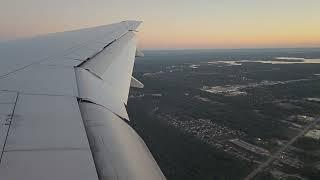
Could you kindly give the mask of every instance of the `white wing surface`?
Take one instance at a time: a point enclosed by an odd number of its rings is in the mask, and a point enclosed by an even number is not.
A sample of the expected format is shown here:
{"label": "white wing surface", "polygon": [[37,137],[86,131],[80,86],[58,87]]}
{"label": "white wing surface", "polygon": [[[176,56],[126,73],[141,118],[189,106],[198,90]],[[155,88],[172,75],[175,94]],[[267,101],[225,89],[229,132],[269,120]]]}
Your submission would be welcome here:
{"label": "white wing surface", "polygon": [[166,179],[143,141],[125,121],[129,119],[125,106],[128,98],[130,83],[137,87],[144,87],[140,82],[131,77],[136,51],[136,40],[134,32],[141,22],[135,21],[126,21],[115,24],[67,32],[50,34],[33,38],[8,42],[0,45],[0,179],[9,180],[54,180],[58,179],[63,180],[148,179]]}

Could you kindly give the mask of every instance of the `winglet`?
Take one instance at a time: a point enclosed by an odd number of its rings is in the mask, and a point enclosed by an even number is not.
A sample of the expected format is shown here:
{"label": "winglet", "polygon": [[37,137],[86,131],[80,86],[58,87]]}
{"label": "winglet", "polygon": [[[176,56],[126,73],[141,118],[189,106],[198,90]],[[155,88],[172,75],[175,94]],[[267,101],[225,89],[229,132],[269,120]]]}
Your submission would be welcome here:
{"label": "winglet", "polygon": [[132,76],[131,79],[130,87],[138,88],[142,88],[145,86],[143,84]]}

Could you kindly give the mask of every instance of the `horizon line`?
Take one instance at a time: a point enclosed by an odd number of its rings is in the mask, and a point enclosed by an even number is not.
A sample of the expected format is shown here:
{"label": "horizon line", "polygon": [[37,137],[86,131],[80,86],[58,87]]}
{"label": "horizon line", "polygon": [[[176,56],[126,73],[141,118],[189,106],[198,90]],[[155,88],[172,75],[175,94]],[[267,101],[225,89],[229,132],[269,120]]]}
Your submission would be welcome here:
{"label": "horizon line", "polygon": [[177,51],[182,50],[180,51],[187,50],[264,50],[281,49],[315,49],[319,49],[320,51],[320,46],[318,47],[262,47],[252,48],[248,47],[240,48],[141,48],[142,51]]}

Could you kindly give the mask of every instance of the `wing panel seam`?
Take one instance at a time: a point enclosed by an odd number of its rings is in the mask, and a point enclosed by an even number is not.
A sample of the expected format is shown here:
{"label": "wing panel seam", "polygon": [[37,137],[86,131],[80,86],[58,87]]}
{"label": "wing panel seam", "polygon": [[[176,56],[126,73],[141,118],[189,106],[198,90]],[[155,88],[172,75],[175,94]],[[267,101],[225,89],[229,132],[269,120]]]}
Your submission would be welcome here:
{"label": "wing panel seam", "polygon": [[0,163],[1,165],[3,155],[5,151],[4,152],[5,148],[9,134],[13,118],[15,113],[16,107],[18,100],[19,96],[19,92],[17,92],[17,93],[13,109],[10,120],[10,123],[9,123],[7,132],[4,143],[0,158]]}

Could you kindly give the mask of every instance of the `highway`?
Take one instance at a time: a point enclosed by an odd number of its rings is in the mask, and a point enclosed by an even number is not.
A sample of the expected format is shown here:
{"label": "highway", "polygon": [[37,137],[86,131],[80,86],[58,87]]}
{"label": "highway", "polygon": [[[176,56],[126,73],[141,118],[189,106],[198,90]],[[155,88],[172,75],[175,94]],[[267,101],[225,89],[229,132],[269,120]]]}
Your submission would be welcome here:
{"label": "highway", "polygon": [[270,156],[268,160],[261,164],[247,176],[244,180],[250,180],[254,178],[258,173],[262,171],[271,163],[278,158],[279,158],[279,155],[284,151],[291,145],[300,137],[307,133],[311,128],[319,122],[320,122],[320,117],[314,121],[312,122],[308,125],[300,132],[289,141],[285,144],[278,150],[272,155]]}

